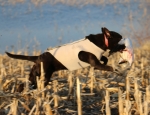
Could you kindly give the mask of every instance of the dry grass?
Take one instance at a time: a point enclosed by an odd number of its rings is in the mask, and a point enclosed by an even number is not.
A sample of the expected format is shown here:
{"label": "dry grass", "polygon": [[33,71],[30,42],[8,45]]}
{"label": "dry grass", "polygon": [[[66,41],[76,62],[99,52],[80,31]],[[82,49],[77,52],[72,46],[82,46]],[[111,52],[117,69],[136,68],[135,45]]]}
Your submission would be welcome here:
{"label": "dry grass", "polygon": [[[118,115],[116,114],[125,115],[132,114],[141,115],[150,113],[150,74],[150,50],[149,46],[150,44],[149,42],[139,49],[135,49],[135,60],[133,65],[130,70],[126,69],[122,66],[117,65],[118,55],[111,56],[109,60],[109,64],[116,65],[116,69],[118,67],[122,74],[119,75],[115,73],[108,72],[95,70],[94,72],[92,68],[87,68],[75,71],[71,73],[68,71],[60,71],[53,74],[52,83],[51,81],[47,87],[43,87],[44,79],[44,72],[41,76],[41,79],[37,78],[38,88],[34,90],[29,87],[29,83],[28,79],[29,75],[29,71],[32,67],[33,63],[27,61],[23,61],[11,59],[4,55],[0,55],[0,114],[7,115],[27,115],[25,114],[34,115],[73,115],[81,114],[86,115],[98,115],[107,114]],[[60,3],[73,6],[83,6],[89,4],[100,5],[111,4],[119,2],[126,3],[131,2],[128,0],[121,1],[119,0],[106,0],[108,1],[100,0],[49,0],[30,0],[36,6],[38,6],[46,3],[55,4]],[[0,0],[0,5],[10,4],[25,3],[27,0]],[[16,90],[19,84],[25,83],[25,88],[22,93],[18,93]],[[131,27],[135,35],[137,33],[133,27]],[[149,0],[144,0],[145,3],[149,3]],[[36,56],[36,51],[32,53]],[[141,36],[137,37],[142,38]],[[149,31],[146,32],[149,33]]]}
{"label": "dry grass", "polygon": [[[41,79],[37,78],[38,88],[33,90],[29,85],[28,76],[29,78],[29,71],[33,63],[27,61],[23,61],[11,59],[4,55],[0,55],[0,114],[7,115],[7,114],[12,115],[27,115],[25,114],[34,115],[54,115],[52,114],[61,115],[81,115],[79,114],[88,115],[97,115],[108,114],[116,115],[118,114],[123,115],[134,114],[139,115],[143,114],[147,115],[150,111],[150,106],[149,108],[150,100],[150,58],[150,49],[147,44],[139,49],[135,49],[135,59],[134,63],[130,69],[125,69],[125,67],[117,65],[118,55],[111,56],[109,60],[109,64],[116,65],[116,69],[118,67],[122,74],[119,74],[97,70],[93,70],[93,68],[87,68],[75,71],[70,73],[69,71],[60,71],[53,74],[52,82],[49,82],[49,85],[46,87],[43,86],[44,82],[44,74],[42,71]],[[22,93],[18,93],[16,90],[19,84],[25,83],[25,88]]]}

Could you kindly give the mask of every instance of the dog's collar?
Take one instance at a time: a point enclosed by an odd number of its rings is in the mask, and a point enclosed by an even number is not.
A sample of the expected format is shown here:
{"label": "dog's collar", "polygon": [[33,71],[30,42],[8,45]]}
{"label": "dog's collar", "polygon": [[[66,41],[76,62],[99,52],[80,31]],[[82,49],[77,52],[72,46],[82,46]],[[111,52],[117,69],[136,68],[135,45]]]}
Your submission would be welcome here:
{"label": "dog's collar", "polygon": [[105,44],[108,48],[108,38],[107,40],[105,33],[104,35]]}

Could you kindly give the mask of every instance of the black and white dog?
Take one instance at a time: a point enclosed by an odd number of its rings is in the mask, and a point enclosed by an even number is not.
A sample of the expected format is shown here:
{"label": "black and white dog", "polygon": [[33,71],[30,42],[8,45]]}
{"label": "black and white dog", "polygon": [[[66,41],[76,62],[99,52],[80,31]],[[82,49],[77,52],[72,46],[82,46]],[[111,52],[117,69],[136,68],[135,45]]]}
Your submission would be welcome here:
{"label": "black and white dog", "polygon": [[[104,56],[101,55],[108,49],[110,50],[110,54],[115,53],[113,52],[121,51],[126,48],[124,44],[118,44],[118,43],[122,38],[123,37],[119,34],[113,31],[110,31],[105,27],[101,29],[102,31],[102,33],[96,35],[90,34],[92,35],[87,36],[83,39],[76,42],[75,42],[58,47],[51,50],[48,50],[42,54],[38,56],[28,56],[11,54],[7,52],[6,53],[9,57],[17,59],[26,60],[27,60],[31,61],[35,63],[32,68],[31,70],[29,79],[31,82],[35,87],[36,89],[36,76],[40,76],[41,72],[40,71],[41,66],[40,65],[42,61],[43,63],[43,64],[45,75],[45,85],[47,85],[49,81],[51,76],[52,76],[53,72],[60,70],[70,70],[70,71],[89,66],[93,66],[95,68],[99,70],[114,71],[112,67],[107,65],[106,66],[108,59]],[[100,61],[102,61],[105,63],[100,63]]]}

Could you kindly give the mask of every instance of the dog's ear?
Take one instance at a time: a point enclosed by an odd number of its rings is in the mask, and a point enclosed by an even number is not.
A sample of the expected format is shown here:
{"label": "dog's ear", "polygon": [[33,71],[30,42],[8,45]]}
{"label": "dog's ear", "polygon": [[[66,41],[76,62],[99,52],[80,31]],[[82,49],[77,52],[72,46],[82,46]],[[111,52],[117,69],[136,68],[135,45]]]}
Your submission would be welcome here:
{"label": "dog's ear", "polygon": [[103,27],[101,29],[103,34],[108,38],[110,38],[111,37],[110,32],[107,28]]}

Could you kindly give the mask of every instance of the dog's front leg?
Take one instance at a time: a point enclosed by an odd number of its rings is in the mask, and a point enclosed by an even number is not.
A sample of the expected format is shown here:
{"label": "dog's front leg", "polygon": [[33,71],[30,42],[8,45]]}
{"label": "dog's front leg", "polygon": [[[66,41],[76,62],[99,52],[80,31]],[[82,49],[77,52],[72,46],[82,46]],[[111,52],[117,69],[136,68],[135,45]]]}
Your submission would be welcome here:
{"label": "dog's front leg", "polygon": [[96,56],[91,53],[83,51],[79,52],[79,56],[78,54],[80,60],[84,62],[88,63],[95,68],[96,68],[100,70],[113,71],[113,68],[110,66],[105,65],[100,63],[100,62],[97,58]]}

